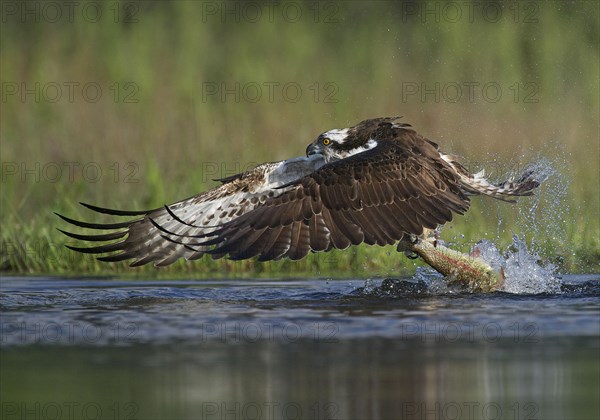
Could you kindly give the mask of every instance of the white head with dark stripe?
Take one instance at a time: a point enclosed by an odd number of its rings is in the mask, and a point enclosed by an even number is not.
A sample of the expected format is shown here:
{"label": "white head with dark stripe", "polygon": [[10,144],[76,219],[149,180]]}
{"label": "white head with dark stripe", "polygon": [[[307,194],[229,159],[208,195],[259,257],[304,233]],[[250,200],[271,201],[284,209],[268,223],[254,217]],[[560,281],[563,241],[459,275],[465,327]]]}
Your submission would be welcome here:
{"label": "white head with dark stripe", "polygon": [[330,130],[319,135],[317,139],[307,147],[306,152],[307,156],[314,154],[322,154],[327,162],[343,159],[356,154],[372,149],[377,146],[378,142],[395,137],[393,132],[395,128],[403,126],[392,122],[399,117],[385,117],[365,120],[354,126],[349,128]]}

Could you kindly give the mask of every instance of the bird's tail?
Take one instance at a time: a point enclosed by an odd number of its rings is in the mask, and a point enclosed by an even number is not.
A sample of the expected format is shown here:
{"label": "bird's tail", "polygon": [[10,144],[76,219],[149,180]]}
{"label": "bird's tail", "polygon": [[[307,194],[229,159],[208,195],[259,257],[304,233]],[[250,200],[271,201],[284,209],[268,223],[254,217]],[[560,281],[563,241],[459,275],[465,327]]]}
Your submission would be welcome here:
{"label": "bird's tail", "polygon": [[485,176],[485,171],[483,170],[475,174],[470,173],[459,163],[454,160],[450,163],[456,170],[460,178],[461,186],[467,194],[476,195],[486,195],[501,200],[511,202],[516,202],[512,197],[525,196],[529,196],[533,195],[533,191],[538,187],[544,179],[543,174],[539,173],[532,167],[527,168],[518,179],[511,178],[502,182],[496,183],[489,181]]}

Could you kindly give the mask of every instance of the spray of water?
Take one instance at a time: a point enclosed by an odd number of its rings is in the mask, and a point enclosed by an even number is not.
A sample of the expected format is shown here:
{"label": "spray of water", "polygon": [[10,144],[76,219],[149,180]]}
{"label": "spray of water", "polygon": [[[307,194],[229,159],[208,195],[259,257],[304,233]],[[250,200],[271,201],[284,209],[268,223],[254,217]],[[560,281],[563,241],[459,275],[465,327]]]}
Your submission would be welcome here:
{"label": "spray of water", "polygon": [[[487,240],[480,241],[471,249],[476,252],[495,269],[502,272],[505,278],[504,291],[518,294],[541,293],[559,293],[561,288],[561,283],[556,274],[556,266],[547,261],[552,255],[547,254],[552,251],[567,252],[564,248],[566,233],[565,227],[570,209],[566,198],[569,185],[568,178],[556,168],[565,168],[567,160],[563,150],[556,146],[552,150],[553,159],[541,156],[534,158],[534,163],[527,166],[526,171],[532,171],[541,185],[534,196],[519,200],[516,206],[517,217],[512,234],[512,242],[504,252],[500,251],[494,242]],[[498,211],[497,241],[503,230],[510,228],[503,224],[502,211]],[[518,175],[518,169],[507,175],[516,179]]]}
{"label": "spray of water", "polygon": [[502,291],[519,294],[557,293],[561,291],[561,283],[555,275],[555,266],[549,263],[543,263],[539,255],[528,249],[526,242],[514,234],[512,243],[507,250],[503,253],[499,251],[495,244],[486,240],[480,241],[474,248],[479,252],[480,256],[496,270],[503,273],[505,279]]}

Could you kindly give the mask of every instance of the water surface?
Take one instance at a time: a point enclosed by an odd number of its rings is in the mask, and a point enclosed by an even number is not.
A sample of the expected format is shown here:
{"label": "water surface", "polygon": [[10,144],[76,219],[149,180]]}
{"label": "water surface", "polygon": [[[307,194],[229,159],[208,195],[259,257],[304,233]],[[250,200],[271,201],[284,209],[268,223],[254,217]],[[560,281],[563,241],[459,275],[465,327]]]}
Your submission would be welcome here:
{"label": "water surface", "polygon": [[437,291],[413,281],[295,279],[291,280],[173,280],[147,281],[104,278],[3,278],[1,285],[1,370],[2,418],[166,418],[189,417],[206,419],[281,418],[571,419],[600,419],[600,276],[562,276],[560,292],[541,294],[470,294],[451,290]]}

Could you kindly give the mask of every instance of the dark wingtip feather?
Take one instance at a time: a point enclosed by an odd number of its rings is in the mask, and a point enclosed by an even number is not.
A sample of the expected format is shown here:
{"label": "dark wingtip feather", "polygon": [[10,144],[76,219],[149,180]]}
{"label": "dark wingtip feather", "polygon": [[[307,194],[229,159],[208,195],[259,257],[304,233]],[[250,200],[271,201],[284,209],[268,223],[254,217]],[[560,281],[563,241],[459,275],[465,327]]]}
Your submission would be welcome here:
{"label": "dark wingtip feather", "polygon": [[120,216],[137,216],[147,214],[153,210],[150,210],[137,211],[121,210],[104,208],[86,203],[80,202],[79,204],[89,209],[99,213]]}
{"label": "dark wingtip feather", "polygon": [[170,208],[168,205],[165,205],[164,207],[165,209],[171,217],[180,223],[195,228],[200,228],[200,227],[189,223],[184,221],[177,216]]}
{"label": "dark wingtip feather", "polygon": [[217,178],[212,180],[218,182],[224,183],[222,184],[228,183],[237,179],[239,179],[244,175],[243,173],[239,173],[234,175],[222,178]]}
{"label": "dark wingtip feather", "polygon": [[59,231],[65,235],[74,239],[86,241],[107,241],[121,238],[128,233],[126,231],[121,231],[112,233],[95,235],[88,235],[76,234],[71,232],[65,231],[59,228],[55,228]]}
{"label": "dark wingtip feather", "polygon": [[121,252],[123,253],[114,254],[106,256],[99,257],[95,258],[99,261],[106,262],[118,262],[133,258],[135,258],[128,252]]}
{"label": "dark wingtip feather", "polygon": [[129,267],[137,267],[145,265],[151,262],[152,261],[146,261],[142,259],[143,260],[138,260],[133,262],[129,264]]}
{"label": "dark wingtip feather", "polygon": [[77,247],[69,245],[64,245],[68,248],[72,250],[77,252],[89,254],[93,254],[109,252],[115,251],[124,249],[122,247],[124,242],[120,242],[111,244],[92,247]]}
{"label": "dark wingtip feather", "polygon": [[[184,221],[173,212],[168,205],[163,206],[165,209],[172,218],[178,222],[187,226],[198,229],[204,229],[214,227],[218,227],[222,225],[208,225],[200,226],[187,222]],[[177,234],[172,233],[172,234],[177,235]],[[183,235],[178,235],[181,236]]]}
{"label": "dark wingtip feather", "polygon": [[91,223],[79,221],[69,218],[58,213],[54,212],[54,213],[63,220],[69,223],[79,227],[95,229],[103,230],[108,229],[118,229],[130,226],[135,221],[130,221],[118,223],[109,223],[105,224]]}
{"label": "dark wingtip feather", "polygon": [[[162,232],[170,235],[180,237],[198,238],[202,238],[213,237],[221,231],[217,230],[203,234],[190,235],[186,234],[180,234],[170,231],[161,225],[152,218],[148,218],[152,225]],[[206,226],[209,227],[218,227],[216,226]],[[188,224],[182,223],[189,226],[192,226]],[[180,220],[175,219],[178,221]]]}
{"label": "dark wingtip feather", "polygon": [[162,232],[173,235],[175,234],[171,232],[155,221],[153,218],[149,217],[148,219],[153,226]]}

